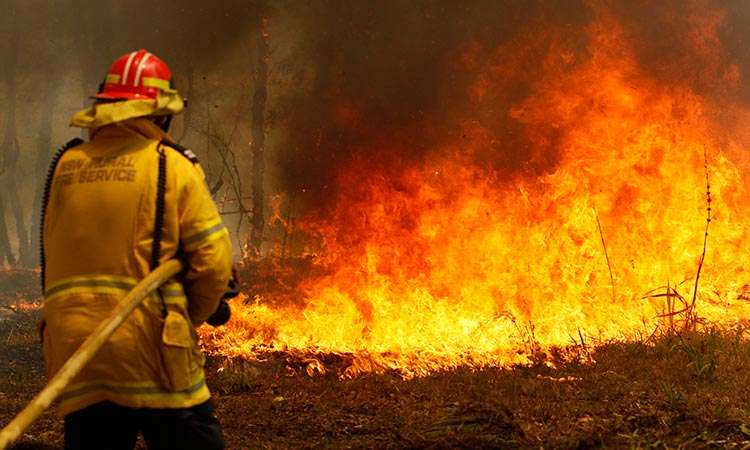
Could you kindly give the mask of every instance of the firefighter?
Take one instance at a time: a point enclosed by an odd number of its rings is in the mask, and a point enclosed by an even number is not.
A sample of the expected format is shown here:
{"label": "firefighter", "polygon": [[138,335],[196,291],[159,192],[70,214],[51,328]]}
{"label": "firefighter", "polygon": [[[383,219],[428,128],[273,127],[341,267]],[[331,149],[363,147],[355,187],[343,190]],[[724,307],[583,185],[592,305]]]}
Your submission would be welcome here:
{"label": "firefighter", "polygon": [[[49,174],[42,216],[43,344],[47,377],[51,378],[97,326],[105,319],[132,287],[158,265],[173,258],[182,258],[188,268],[140,305],[61,394],[58,411],[64,417],[65,449],[132,450],[140,433],[150,449],[223,449],[223,436],[204,377],[204,357],[199,349],[195,327],[208,320],[216,326],[228,318],[226,304],[221,300],[232,277],[232,254],[228,232],[218,213],[194,154],[174,142],[167,132],[172,116],[183,111],[185,103],[173,86],[171,70],[160,58],[143,49],[117,58],[107,74],[91,107],[74,115],[70,125],[88,130],[88,141],[74,140],[55,156]],[[215,311],[223,312],[225,317],[216,319]]]}

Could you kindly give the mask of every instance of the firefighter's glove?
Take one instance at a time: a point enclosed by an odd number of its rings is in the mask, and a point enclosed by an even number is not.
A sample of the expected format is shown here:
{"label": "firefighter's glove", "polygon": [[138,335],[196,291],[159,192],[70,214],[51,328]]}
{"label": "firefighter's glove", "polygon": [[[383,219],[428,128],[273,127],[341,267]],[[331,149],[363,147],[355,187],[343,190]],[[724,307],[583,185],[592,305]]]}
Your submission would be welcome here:
{"label": "firefighter's glove", "polygon": [[231,308],[227,301],[227,299],[235,297],[239,294],[239,284],[234,280],[229,280],[228,289],[224,294],[220,301],[216,311],[207,319],[206,323],[215,327],[223,325],[227,323],[231,316]]}
{"label": "firefighter's glove", "polygon": [[206,323],[212,326],[217,327],[226,324],[230,318],[231,314],[231,310],[229,304],[223,297],[220,301],[216,311],[206,320]]}
{"label": "firefighter's glove", "polygon": [[227,291],[223,295],[222,299],[227,299],[236,297],[239,294],[240,290],[239,283],[233,279],[228,282],[228,287]]}

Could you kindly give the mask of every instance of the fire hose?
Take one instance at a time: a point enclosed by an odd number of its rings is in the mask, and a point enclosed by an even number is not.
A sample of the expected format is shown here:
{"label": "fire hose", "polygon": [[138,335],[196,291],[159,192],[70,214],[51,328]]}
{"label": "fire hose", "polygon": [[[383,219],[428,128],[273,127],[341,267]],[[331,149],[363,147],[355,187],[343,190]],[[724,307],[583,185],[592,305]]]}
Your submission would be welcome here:
{"label": "fire hose", "polygon": [[88,337],[47,384],[43,390],[6,426],[0,432],[0,450],[4,450],[18,439],[23,431],[35,421],[54,401],[71,381],[91,359],[94,355],[128,317],[142,302],[146,298],[163,284],[180,272],[184,266],[180,260],[172,259],[158,267],[142,280],[125,296],[120,305],[113,310],[109,317],[100,324]]}

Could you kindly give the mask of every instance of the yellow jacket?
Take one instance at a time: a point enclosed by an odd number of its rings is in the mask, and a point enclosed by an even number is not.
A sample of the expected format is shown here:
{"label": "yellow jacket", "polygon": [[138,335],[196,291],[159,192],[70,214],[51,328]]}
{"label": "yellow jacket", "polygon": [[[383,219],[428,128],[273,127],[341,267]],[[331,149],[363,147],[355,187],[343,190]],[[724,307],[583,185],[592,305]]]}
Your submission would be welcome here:
{"label": "yellow jacket", "polygon": [[228,234],[207,188],[200,167],[176,149],[162,142],[167,136],[147,118],[135,118],[91,130],[91,140],[64,152],[56,164],[45,209],[43,232],[44,268],[44,351],[47,376],[52,377],[98,324],[104,320],[132,287],[150,271],[156,205],[159,151],[166,154],[166,181],[163,235],[161,242],[160,263],[179,256],[187,263],[188,270],[145,301],[114,334],[62,394],[58,412],[65,415],[105,399],[129,407],[171,408],[188,407],[201,403],[210,397],[203,371],[204,358],[199,349],[194,327],[204,321],[214,312],[231,276],[232,255]]}

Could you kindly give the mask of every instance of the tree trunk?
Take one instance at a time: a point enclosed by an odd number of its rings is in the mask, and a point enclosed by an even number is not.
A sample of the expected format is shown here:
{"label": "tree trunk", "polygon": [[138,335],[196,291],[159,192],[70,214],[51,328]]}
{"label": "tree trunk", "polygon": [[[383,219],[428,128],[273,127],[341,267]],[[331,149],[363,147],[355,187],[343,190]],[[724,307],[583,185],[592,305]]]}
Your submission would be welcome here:
{"label": "tree trunk", "polygon": [[[2,191],[0,195],[0,262],[4,261],[12,265],[16,262],[11,246],[6,219],[6,200],[12,198],[14,194],[17,196],[16,186],[12,183],[10,179],[15,168],[18,157],[18,145],[15,124],[15,103],[16,90],[15,69],[17,57],[17,47],[14,42],[9,48],[9,55],[4,66],[7,85],[7,110],[5,133],[2,146],[3,157],[0,172],[0,187]],[[24,230],[18,237],[22,247],[24,239],[28,245],[28,240]],[[20,217],[15,219],[23,221],[23,213]]]}
{"label": "tree trunk", "polygon": [[[188,59],[187,65],[187,86],[185,89],[183,94],[189,103],[194,93],[194,74],[195,68],[192,59]],[[192,109],[188,107],[188,102],[182,114],[183,116],[183,127],[180,138],[176,138],[179,143],[188,131],[191,125]],[[178,92],[183,92],[179,90],[179,85],[178,88]]]}
{"label": "tree trunk", "polygon": [[[50,86],[49,100],[44,106],[39,126],[39,132],[37,142],[37,156],[35,164],[35,172],[39,177],[36,185],[33,208],[31,219],[31,234],[32,238],[29,253],[29,258],[22,257],[21,264],[28,267],[40,265],[39,259],[41,247],[41,206],[44,188],[51,157],[51,138],[53,117],[53,113],[55,104],[54,99],[57,99],[58,84],[53,82]],[[33,238],[34,232],[38,232],[38,239]],[[62,146],[62,143],[56,147]]]}
{"label": "tree trunk", "polygon": [[254,93],[252,109],[252,137],[251,150],[253,159],[252,194],[252,214],[250,236],[250,251],[252,257],[260,257],[264,225],[264,157],[265,107],[267,96],[268,63],[269,55],[269,35],[267,29],[268,19],[262,15],[266,8],[260,6],[260,30],[257,65],[255,73],[254,86]]}
{"label": "tree trunk", "polygon": [[[29,231],[27,228],[25,219],[26,215],[20,199],[16,174],[16,168],[17,164],[15,162],[9,169],[6,180],[6,189],[13,217],[15,221],[17,238],[19,243],[17,262],[21,263],[28,262],[34,258],[30,253],[30,246]],[[18,151],[18,145],[16,140],[16,145],[15,150]]]}
{"label": "tree trunk", "polygon": [[0,264],[7,263],[11,265],[15,264],[15,260],[10,245],[7,227],[4,217],[4,202],[1,195],[0,197],[0,212],[2,216],[0,219]]}

